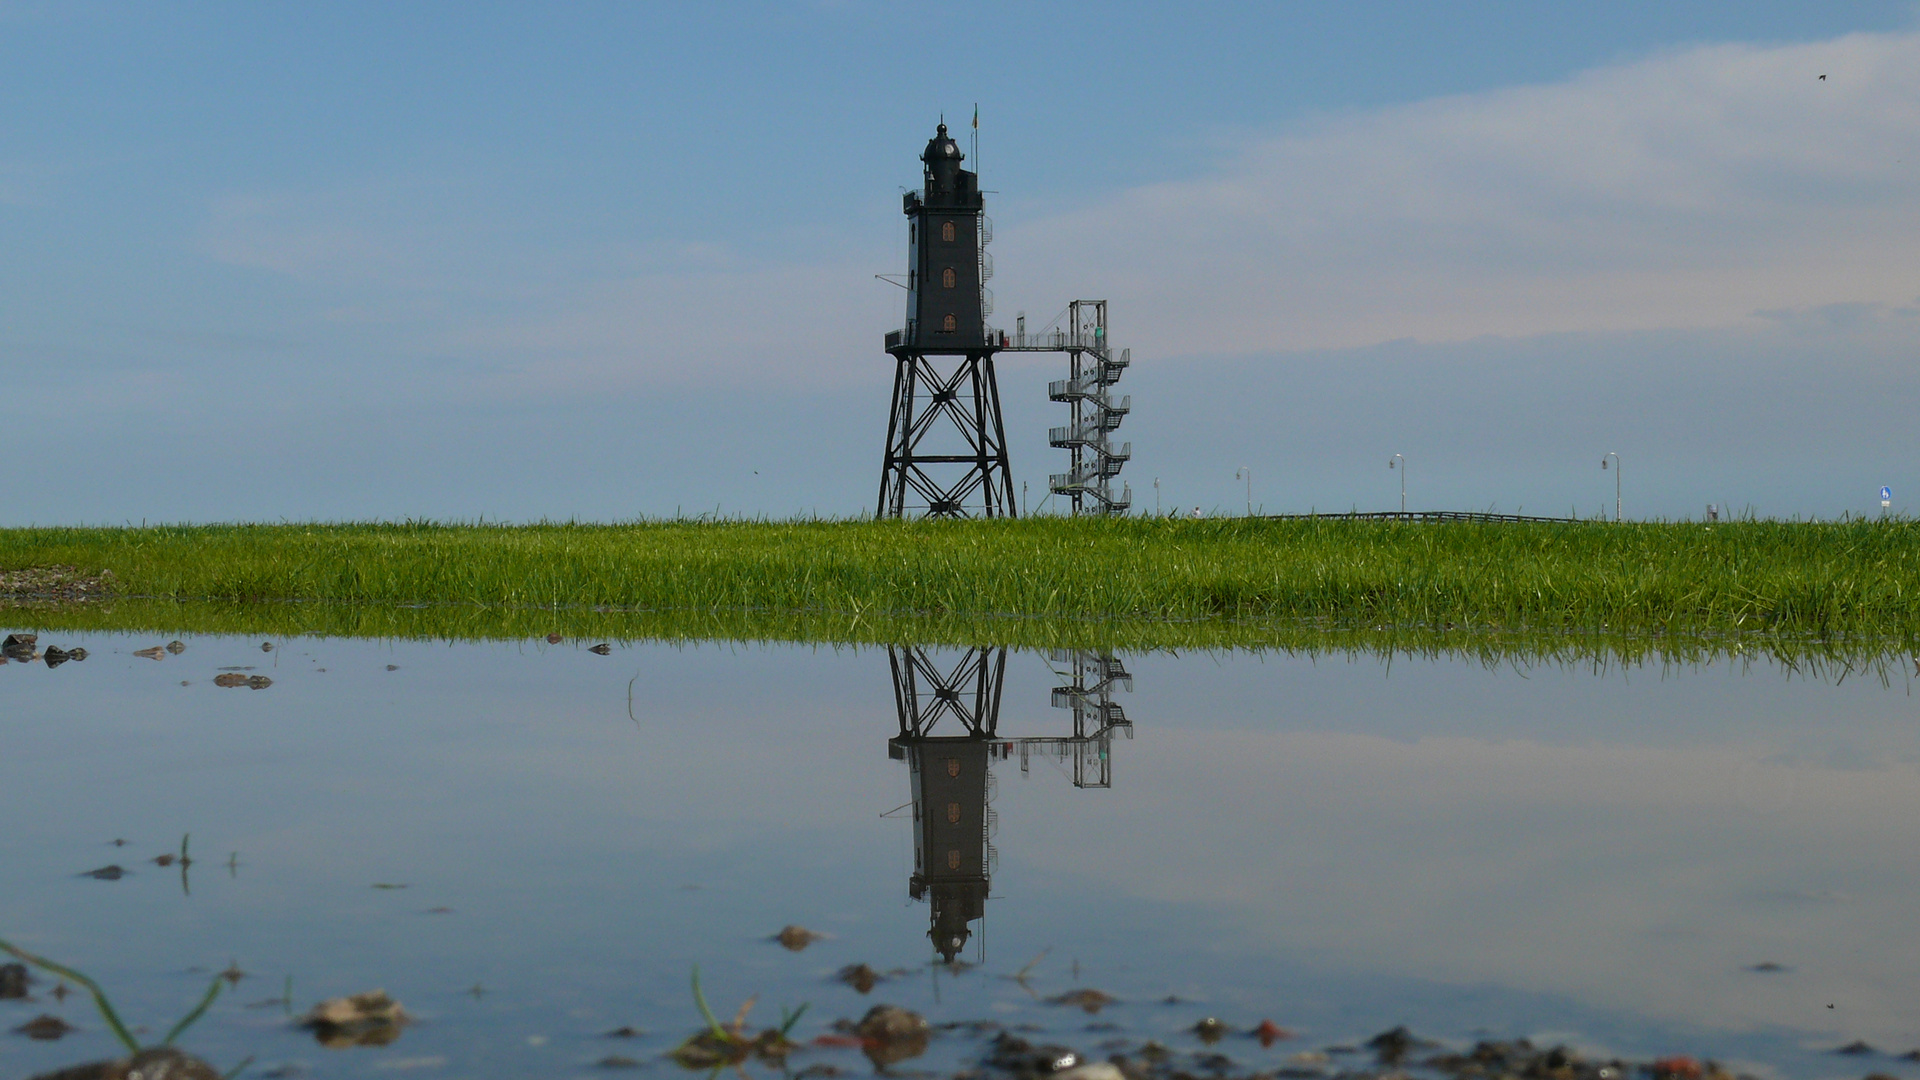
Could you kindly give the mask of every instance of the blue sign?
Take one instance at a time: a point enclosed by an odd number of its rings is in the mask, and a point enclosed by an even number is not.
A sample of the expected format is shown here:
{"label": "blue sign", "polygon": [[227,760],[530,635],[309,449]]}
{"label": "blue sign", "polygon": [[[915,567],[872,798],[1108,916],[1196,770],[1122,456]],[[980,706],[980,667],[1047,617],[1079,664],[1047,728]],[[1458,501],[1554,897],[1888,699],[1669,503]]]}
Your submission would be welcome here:
{"label": "blue sign", "polygon": [[1880,490],[1880,498],[1884,501],[1890,501],[1891,497],[1891,489],[1887,486],[1883,486]]}

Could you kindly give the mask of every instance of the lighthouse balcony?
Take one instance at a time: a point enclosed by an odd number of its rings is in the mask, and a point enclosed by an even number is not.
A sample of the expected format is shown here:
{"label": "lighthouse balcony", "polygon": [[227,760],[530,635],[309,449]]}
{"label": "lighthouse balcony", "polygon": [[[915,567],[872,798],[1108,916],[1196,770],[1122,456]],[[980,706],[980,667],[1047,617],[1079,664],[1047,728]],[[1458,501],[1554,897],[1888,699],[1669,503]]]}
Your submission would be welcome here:
{"label": "lighthouse balcony", "polygon": [[890,353],[917,352],[932,354],[960,354],[995,351],[1005,348],[1009,336],[1002,331],[986,326],[980,334],[947,333],[918,331],[914,323],[909,323],[905,328],[887,332],[885,336],[885,351]]}

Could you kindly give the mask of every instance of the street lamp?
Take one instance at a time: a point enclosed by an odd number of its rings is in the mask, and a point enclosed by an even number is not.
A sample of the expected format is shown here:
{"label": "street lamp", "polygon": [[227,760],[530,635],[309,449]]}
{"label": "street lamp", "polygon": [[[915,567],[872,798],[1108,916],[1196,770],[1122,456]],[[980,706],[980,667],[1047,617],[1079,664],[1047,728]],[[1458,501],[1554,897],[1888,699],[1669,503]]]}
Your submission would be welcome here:
{"label": "street lamp", "polygon": [[1604,472],[1608,467],[1607,457],[1611,457],[1613,461],[1612,468],[1616,481],[1616,523],[1621,522],[1621,492],[1620,459],[1617,453],[1610,452],[1602,457],[1602,468]]}
{"label": "street lamp", "polygon": [[1235,478],[1241,478],[1243,473],[1246,481],[1246,515],[1251,517],[1251,471],[1250,467],[1243,465],[1236,471]]}
{"label": "street lamp", "polygon": [[1400,511],[1403,516],[1406,512],[1406,463],[1403,455],[1395,453],[1389,463],[1389,469],[1399,468],[1401,487],[1400,496]]}
{"label": "street lamp", "polygon": [[1159,477],[1155,477],[1153,482],[1156,499],[1156,518],[1161,514],[1161,482]]}

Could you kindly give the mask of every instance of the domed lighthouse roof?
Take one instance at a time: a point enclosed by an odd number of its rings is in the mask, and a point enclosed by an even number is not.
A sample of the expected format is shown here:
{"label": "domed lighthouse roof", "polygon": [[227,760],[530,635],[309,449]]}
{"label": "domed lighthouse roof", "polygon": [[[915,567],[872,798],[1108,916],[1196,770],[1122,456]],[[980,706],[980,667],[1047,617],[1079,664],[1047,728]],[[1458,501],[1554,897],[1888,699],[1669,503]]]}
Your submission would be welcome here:
{"label": "domed lighthouse roof", "polygon": [[931,139],[922,155],[921,160],[931,166],[937,162],[950,161],[956,164],[965,159],[965,155],[961,152],[956,141],[949,136],[947,127],[943,122],[938,125],[935,136]]}

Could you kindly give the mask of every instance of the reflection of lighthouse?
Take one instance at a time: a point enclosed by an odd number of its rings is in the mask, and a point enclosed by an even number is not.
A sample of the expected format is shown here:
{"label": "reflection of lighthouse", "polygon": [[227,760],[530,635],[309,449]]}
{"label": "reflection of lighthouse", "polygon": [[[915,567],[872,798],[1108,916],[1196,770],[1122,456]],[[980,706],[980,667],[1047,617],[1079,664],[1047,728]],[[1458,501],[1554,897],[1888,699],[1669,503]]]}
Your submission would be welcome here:
{"label": "reflection of lighthouse", "polygon": [[[1072,665],[1065,674],[1072,682],[1053,691],[1053,704],[1074,711],[1072,737],[999,739],[996,732],[1007,650],[976,647],[962,654],[957,663],[943,670],[924,649],[913,647],[889,648],[900,728],[899,735],[889,741],[890,757],[909,762],[914,810],[915,864],[909,887],[911,897],[931,902],[930,938],[945,961],[954,961],[971,935],[970,923],[983,917],[996,855],[990,842],[998,822],[990,806],[994,782],[992,763],[1018,754],[1023,774],[1035,755],[1071,764],[1076,787],[1111,786],[1111,739],[1116,730],[1131,738],[1131,725],[1111,696],[1116,685],[1131,689],[1131,678],[1112,656],[1086,652],[1054,653],[1054,659]],[[934,730],[947,719],[951,721],[940,735]]]}

